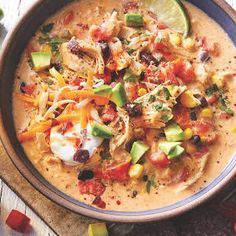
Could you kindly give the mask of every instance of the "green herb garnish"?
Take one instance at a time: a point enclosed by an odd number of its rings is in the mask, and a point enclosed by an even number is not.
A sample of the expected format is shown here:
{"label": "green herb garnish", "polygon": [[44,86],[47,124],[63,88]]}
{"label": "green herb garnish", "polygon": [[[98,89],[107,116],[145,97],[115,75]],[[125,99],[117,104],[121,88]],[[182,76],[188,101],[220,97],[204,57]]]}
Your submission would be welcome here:
{"label": "green herb garnish", "polygon": [[33,66],[34,68],[33,62],[31,57],[30,57],[27,62],[28,62],[28,64],[32,70]]}
{"label": "green herb garnish", "polygon": [[127,39],[123,38],[119,39],[121,40],[122,44],[127,45],[130,43]]}
{"label": "green herb garnish", "polygon": [[162,115],[160,119],[165,123],[166,123],[170,120],[172,119],[170,118],[173,118],[168,115]]}
{"label": "green herb garnish", "polygon": [[154,95],[150,95],[148,102],[151,103],[155,102],[156,99]]}
{"label": "green herb garnish", "polygon": [[164,104],[162,103],[158,103],[160,104],[154,105],[154,109],[157,111],[159,111],[163,110],[164,106]]}
{"label": "green herb garnish", "polygon": [[228,103],[229,103],[226,97],[227,96],[225,96],[223,91],[220,92],[219,101],[218,99],[219,103],[219,106],[220,110],[221,110],[232,116],[234,115],[234,111],[230,108],[228,107]]}
{"label": "green herb garnish", "polygon": [[54,23],[50,23],[46,25],[43,25],[40,30],[43,34],[47,34],[47,33],[51,32],[52,28],[53,30]]}
{"label": "green herb garnish", "polygon": [[214,84],[210,86],[206,89],[206,92],[205,90],[206,95],[210,96],[210,95],[214,94],[214,93],[219,91],[219,89],[217,85],[215,84]]}
{"label": "green herb garnish", "polygon": [[149,193],[150,193],[151,187],[152,187],[156,188],[157,186],[155,180],[155,176],[153,175],[150,180],[148,179],[147,178],[146,185],[146,192]]}
{"label": "green herb garnish", "polygon": [[150,193],[151,185],[151,181],[149,179],[146,183],[146,192],[149,193]]}
{"label": "green herb garnish", "polygon": [[127,52],[130,56],[135,50],[131,48],[127,48]]}
{"label": "green herb garnish", "polygon": [[168,101],[170,99],[171,95],[169,91],[166,87],[163,87],[163,91],[165,99]]}
{"label": "green herb garnish", "polygon": [[163,42],[163,39],[158,37],[155,38],[155,43],[159,43]]}

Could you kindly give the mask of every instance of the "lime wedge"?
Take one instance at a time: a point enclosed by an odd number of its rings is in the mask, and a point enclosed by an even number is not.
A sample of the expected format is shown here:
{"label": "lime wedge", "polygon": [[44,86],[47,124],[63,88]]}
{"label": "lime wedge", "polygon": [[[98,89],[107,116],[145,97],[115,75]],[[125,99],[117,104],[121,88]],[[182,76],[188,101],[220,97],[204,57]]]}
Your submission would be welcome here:
{"label": "lime wedge", "polygon": [[187,37],[190,31],[191,26],[190,24],[190,20],[187,12],[184,6],[180,0],[139,0],[141,4],[143,7],[157,15],[158,18],[161,22],[165,24],[171,29],[176,32],[180,33],[184,35],[184,37]]}

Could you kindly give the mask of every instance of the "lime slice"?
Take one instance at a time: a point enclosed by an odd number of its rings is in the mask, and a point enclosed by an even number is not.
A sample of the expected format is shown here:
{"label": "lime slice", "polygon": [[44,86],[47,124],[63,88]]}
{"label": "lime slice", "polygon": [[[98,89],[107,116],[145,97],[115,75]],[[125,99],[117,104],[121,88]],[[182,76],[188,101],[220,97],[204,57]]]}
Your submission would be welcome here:
{"label": "lime slice", "polygon": [[189,17],[187,12],[184,6],[180,0],[139,0],[142,6],[148,10],[156,14],[158,18],[161,22],[165,24],[171,29],[176,32],[180,33],[184,35],[184,37],[187,37],[189,33],[191,27]]}

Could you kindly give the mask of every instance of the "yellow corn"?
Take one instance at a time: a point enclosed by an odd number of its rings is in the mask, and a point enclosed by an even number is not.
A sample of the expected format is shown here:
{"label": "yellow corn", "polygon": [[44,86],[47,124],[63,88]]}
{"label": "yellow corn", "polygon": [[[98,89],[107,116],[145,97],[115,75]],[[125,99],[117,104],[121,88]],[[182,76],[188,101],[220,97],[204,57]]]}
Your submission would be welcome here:
{"label": "yellow corn", "polygon": [[195,43],[193,39],[191,38],[187,38],[183,40],[183,47],[186,49],[193,50],[195,47]]}
{"label": "yellow corn", "polygon": [[51,47],[49,45],[45,44],[42,46],[42,50],[43,52],[47,52],[51,53]]}
{"label": "yellow corn", "polygon": [[138,96],[142,96],[146,94],[147,92],[148,91],[144,88],[140,88],[138,91]]}
{"label": "yellow corn", "polygon": [[203,108],[205,109],[202,109],[199,115],[199,117],[204,118],[212,118],[213,117],[213,113],[212,109],[208,108]]}
{"label": "yellow corn", "polygon": [[181,95],[180,100],[181,104],[185,107],[188,108],[192,108],[196,107],[200,105],[200,101],[196,98],[193,96],[192,92],[188,90],[189,91],[187,91]]}
{"label": "yellow corn", "polygon": [[144,184],[141,189],[140,194],[142,195],[146,193],[146,186]]}
{"label": "yellow corn", "polygon": [[60,87],[62,87],[66,85],[65,81],[62,75],[54,68],[54,67],[50,69],[49,72],[51,76],[57,80]]}
{"label": "yellow corn", "polygon": [[225,83],[225,77],[223,76],[217,75],[213,75],[211,78],[213,84],[215,84],[220,88],[224,87]]}
{"label": "yellow corn", "polygon": [[130,168],[129,172],[129,176],[132,178],[138,178],[142,175],[144,168],[143,166],[139,164],[134,164],[136,165],[132,165]]}
{"label": "yellow corn", "polygon": [[172,34],[169,35],[169,40],[172,45],[175,46],[180,46],[182,42],[180,34],[176,33]]}
{"label": "yellow corn", "polygon": [[187,140],[191,139],[193,135],[193,133],[192,129],[188,128],[187,127],[184,131],[184,139]]}
{"label": "yellow corn", "polygon": [[47,90],[49,86],[47,84],[43,84],[42,87],[43,90],[46,91],[47,91]]}
{"label": "yellow corn", "polygon": [[236,127],[235,127],[231,129],[232,134],[233,133],[236,133]]}
{"label": "yellow corn", "polygon": [[185,149],[186,153],[191,154],[195,153],[197,150],[196,146],[189,142],[187,142],[185,146]]}

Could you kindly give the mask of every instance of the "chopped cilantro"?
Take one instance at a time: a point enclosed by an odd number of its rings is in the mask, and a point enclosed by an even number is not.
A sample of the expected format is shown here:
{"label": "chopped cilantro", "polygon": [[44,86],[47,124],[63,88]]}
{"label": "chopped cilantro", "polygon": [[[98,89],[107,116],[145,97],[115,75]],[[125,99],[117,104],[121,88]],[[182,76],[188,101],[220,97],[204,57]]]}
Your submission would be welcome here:
{"label": "chopped cilantro", "polygon": [[152,185],[155,189],[156,187],[155,177],[154,174],[151,178],[151,187]]}
{"label": "chopped cilantro", "polygon": [[155,43],[159,43],[163,42],[163,39],[158,37],[155,38]]}
{"label": "chopped cilantro", "polygon": [[33,62],[31,56],[28,60],[28,63],[31,69],[33,68]]}
{"label": "chopped cilantro", "polygon": [[210,86],[206,89],[205,93],[207,93],[205,94],[209,96],[216,92],[220,91],[219,90],[218,86],[215,84],[214,84]]}
{"label": "chopped cilantro", "polygon": [[146,192],[149,193],[150,193],[151,187],[151,181],[149,179],[146,183]]}
{"label": "chopped cilantro", "polygon": [[47,78],[46,82],[49,86],[54,84],[54,81],[52,79],[48,78]]}
{"label": "chopped cilantro", "polygon": [[136,50],[129,48],[127,48],[127,49],[127,53],[130,55]]}
{"label": "chopped cilantro", "polygon": [[163,110],[164,106],[164,104],[162,103],[158,103],[160,104],[154,105],[154,107],[156,111],[160,111]]}
{"label": "chopped cilantro", "polygon": [[169,88],[163,87],[163,91],[165,99],[168,100],[170,99],[171,95],[168,89]]}
{"label": "chopped cilantro", "polygon": [[152,187],[156,188],[157,186],[155,180],[155,176],[153,175],[150,180],[148,179],[147,178],[146,185],[146,192],[149,193],[150,193],[151,187]]}
{"label": "chopped cilantro", "polygon": [[156,99],[154,95],[150,95],[149,98],[148,102],[151,103],[155,102]]}
{"label": "chopped cilantro", "polygon": [[228,106],[228,101],[223,92],[221,92],[219,98],[219,106],[220,110],[221,110],[232,116],[234,115],[234,111],[230,108]]}
{"label": "chopped cilantro", "polygon": [[43,25],[40,30],[43,34],[47,34],[48,33],[53,29],[54,23],[50,23],[46,25]]}
{"label": "chopped cilantro", "polygon": [[129,44],[129,41],[127,39],[123,38],[121,39],[120,39],[122,43],[122,44],[127,45]]}

